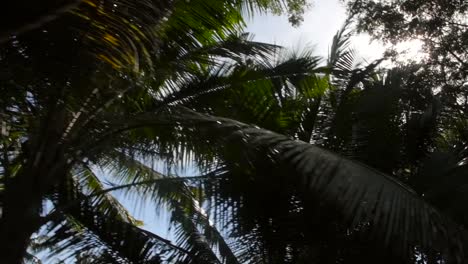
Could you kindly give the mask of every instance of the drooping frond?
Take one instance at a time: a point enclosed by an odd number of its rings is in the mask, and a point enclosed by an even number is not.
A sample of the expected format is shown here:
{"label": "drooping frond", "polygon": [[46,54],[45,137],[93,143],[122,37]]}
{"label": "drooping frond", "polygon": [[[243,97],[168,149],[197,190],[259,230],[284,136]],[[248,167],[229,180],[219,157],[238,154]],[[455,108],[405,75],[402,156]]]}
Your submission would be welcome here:
{"label": "drooping frond", "polygon": [[[181,254],[175,250],[170,259],[181,261],[185,263],[227,263],[232,264],[239,263],[235,254],[213,223],[211,223],[208,217],[201,207],[193,187],[189,183],[194,180],[203,180],[209,178],[204,176],[196,177],[187,177],[167,176],[158,172],[149,166],[135,158],[123,153],[116,153],[119,157],[115,163],[107,164],[108,172],[108,176],[113,179],[117,180],[119,184],[145,182],[149,183],[124,190],[125,193],[129,195],[136,191],[138,195],[146,197],[165,207],[171,215],[171,223],[177,228],[176,237],[178,246],[191,254]],[[156,181],[152,185],[150,181]]]}
{"label": "drooping frond", "polygon": [[[232,120],[207,116],[177,108],[168,111],[164,121],[160,115],[154,117],[154,125],[174,122],[194,130],[197,138],[207,139],[213,146],[223,146],[215,149],[228,161],[238,164],[239,168],[255,171],[252,177],[261,172],[254,169],[266,167],[274,168],[272,177],[284,177],[285,181],[292,182],[298,189],[307,206],[308,201],[318,200],[336,209],[353,232],[363,232],[367,234],[384,248],[396,252],[402,256],[410,258],[416,248],[435,250],[442,253],[445,258],[459,261],[463,256],[462,242],[466,235],[452,222],[420,198],[410,189],[396,180],[359,163],[346,159],[323,149],[258,128],[252,127]],[[149,126],[152,115],[141,116]]]}
{"label": "drooping frond", "polygon": [[[51,198],[56,208],[45,217],[49,222],[49,238],[42,247],[51,246],[50,254],[55,255],[59,254],[64,255],[68,258],[76,257],[79,253],[88,251],[94,255],[106,255],[117,263],[124,261],[132,263],[159,263],[170,250],[182,250],[161,237],[137,227],[139,223],[130,216],[114,198],[108,196],[107,192],[89,183],[90,181],[84,180],[87,186],[81,186],[76,181],[58,187],[56,192],[52,194]],[[89,177],[95,178],[90,171],[84,170]]]}

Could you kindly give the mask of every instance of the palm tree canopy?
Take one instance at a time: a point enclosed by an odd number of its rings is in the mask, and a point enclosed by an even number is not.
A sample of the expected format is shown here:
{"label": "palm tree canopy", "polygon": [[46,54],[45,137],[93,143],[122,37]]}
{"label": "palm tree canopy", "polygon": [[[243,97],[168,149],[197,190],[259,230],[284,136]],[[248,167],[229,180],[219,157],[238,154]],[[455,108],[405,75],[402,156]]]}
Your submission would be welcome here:
{"label": "palm tree canopy", "polygon": [[[378,73],[378,61],[365,66],[355,63],[355,52],[349,48],[349,21],[333,40],[330,55],[324,63],[310,52],[289,53],[274,45],[255,42],[242,32],[242,12],[287,10],[295,22],[305,6],[303,1],[176,1],[49,1],[34,13],[2,25],[0,54],[2,138],[0,205],[2,209],[0,224],[0,260],[6,263],[20,263],[28,248],[47,248],[52,255],[96,263],[305,263],[335,263],[340,257],[370,262],[386,257],[389,262],[412,262],[417,254],[438,260],[463,264],[466,218],[463,208],[456,203],[465,197],[459,188],[454,196],[449,193],[459,184],[466,185],[462,176],[466,170],[466,122],[459,118],[447,127],[439,127],[439,112],[446,125],[443,107],[416,66]],[[176,229],[175,243],[145,230],[112,195],[117,190],[141,195],[152,200],[159,210],[168,209]],[[156,170],[150,163],[163,160],[169,168],[195,162],[202,174],[183,178]],[[44,236],[31,241],[31,235],[42,228]],[[451,179],[438,186],[439,173]],[[430,166],[431,162],[446,164],[437,171]],[[444,150],[440,156],[427,155],[435,149]],[[360,247],[375,250],[364,257]],[[97,169],[105,170],[105,176],[98,175]]]}

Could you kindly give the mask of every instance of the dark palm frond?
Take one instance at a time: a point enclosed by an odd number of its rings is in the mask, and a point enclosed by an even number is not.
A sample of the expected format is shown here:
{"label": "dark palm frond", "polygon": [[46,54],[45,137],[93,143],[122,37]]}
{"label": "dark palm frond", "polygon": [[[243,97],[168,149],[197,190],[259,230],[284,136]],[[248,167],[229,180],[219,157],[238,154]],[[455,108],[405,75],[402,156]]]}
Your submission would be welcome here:
{"label": "dark palm frond", "polygon": [[[213,108],[220,115],[241,120],[245,122],[254,122],[262,126],[282,132],[289,133],[281,128],[288,128],[292,131],[296,130],[292,124],[300,119],[301,111],[306,109],[309,103],[325,91],[324,87],[317,87],[317,79],[321,79],[316,73],[319,59],[309,53],[299,54],[295,53],[287,54],[283,51],[274,52],[270,57],[275,58],[272,62],[267,58],[258,60],[247,58],[246,62],[239,65],[234,65],[226,70],[218,71],[210,71],[205,75],[199,76],[195,81],[191,80],[185,90],[197,90],[197,86],[203,89],[211,87],[211,93],[184,103],[195,109],[206,112],[211,112]],[[221,97],[225,100],[213,100]]]}
{"label": "dark palm frond", "polygon": [[[209,67],[205,70],[199,70],[199,74],[185,75],[179,76],[172,80],[166,82],[160,87],[155,95],[157,107],[170,104],[185,104],[192,108],[210,112],[214,109],[222,115],[240,119],[246,122],[255,122],[272,129],[280,127],[290,127],[293,134],[296,129],[289,123],[299,122],[301,111],[308,108],[308,104],[321,94],[325,92],[327,88],[324,84],[323,79],[315,73],[318,62],[318,58],[307,54],[303,56],[293,54],[281,61],[267,67],[260,62],[256,64],[233,64],[227,61],[223,66]],[[119,126],[129,126],[127,120],[114,124],[111,119],[107,120],[107,116],[101,116],[106,120],[101,123]],[[97,128],[90,127],[80,135],[102,129],[102,124]],[[140,104],[141,99],[132,101],[126,98],[124,99],[135,105]],[[216,98],[225,98],[225,100],[216,100]],[[280,96],[285,99],[281,102]],[[297,103],[292,97],[296,97]]]}
{"label": "dark palm frond", "polygon": [[142,222],[134,218],[122,204],[114,197],[109,193],[105,192],[105,189],[101,181],[93,171],[85,165],[79,173],[75,174],[75,178],[84,192],[90,195],[94,195],[97,193],[102,193],[94,197],[89,202],[93,204],[95,208],[100,210],[104,215],[110,215],[122,221],[130,223],[136,226],[142,225]]}
{"label": "dark palm frond", "polygon": [[[399,117],[398,106],[400,87],[390,84],[381,86],[376,84],[372,87],[366,86],[360,95],[355,101],[355,107],[352,111],[357,121],[353,122],[350,135],[350,139],[348,152],[350,156],[362,162],[389,174],[393,174],[398,162],[401,162],[400,151],[402,143],[401,137],[403,136],[400,127],[402,123]],[[380,142],[382,137],[386,137],[386,142]],[[386,159],[380,159],[383,155]]]}
{"label": "dark palm frond", "polygon": [[279,47],[275,45],[263,43],[254,42],[248,34],[233,33],[220,40],[211,41],[200,46],[194,46],[184,47],[182,44],[186,42],[180,40],[176,42],[172,38],[161,44],[157,63],[159,66],[157,70],[158,74],[157,78],[161,79],[160,73],[168,72],[174,74],[190,73],[204,67],[223,64],[227,61],[240,61],[246,57],[266,57]]}
{"label": "dark palm frond", "polygon": [[[53,0],[47,1],[43,1],[40,3],[36,3],[23,0],[24,1],[19,1],[4,3],[2,9],[5,13],[1,16],[0,25],[0,43],[6,41],[9,37],[20,34],[29,30],[41,27],[46,23],[55,19],[79,5],[82,0],[57,1]],[[16,14],[14,17],[10,16],[7,14]],[[25,9],[26,5],[30,8]]]}
{"label": "dark palm frond", "polygon": [[[433,139],[437,133],[437,122],[440,106],[439,100],[433,95],[429,86],[424,84],[425,77],[418,76],[419,66],[415,65],[395,69],[391,69],[375,75],[372,79],[362,82],[362,87],[350,99],[351,104],[343,111],[335,113],[342,116],[336,123],[344,138],[343,143],[347,155],[379,170],[392,175],[397,175],[404,181],[411,177],[422,158],[430,152],[430,146],[434,143]],[[347,115],[352,121],[345,124],[344,120]],[[382,137],[386,138],[386,142],[382,142]],[[383,155],[387,159],[380,159]]]}
{"label": "dark palm frond", "polygon": [[[216,263],[237,264],[241,263],[238,259],[236,252],[233,249],[233,245],[226,242],[224,237],[217,229],[214,223],[211,223],[209,217],[201,207],[201,205],[194,197],[193,193],[191,199],[180,203],[176,201],[169,201],[169,207],[172,211],[171,221],[177,227],[175,235],[179,245],[195,255],[204,263]],[[186,256],[183,261],[187,262],[189,260]],[[180,260],[182,258],[175,258]]]}
{"label": "dark palm frond", "polygon": [[[130,183],[145,182],[149,181],[149,184],[140,185],[133,188],[123,190],[127,195],[131,195],[137,190],[138,195],[147,197],[169,210],[172,224],[177,227],[176,237],[178,246],[191,254],[181,254],[175,251],[170,259],[192,263],[225,263],[239,263],[236,256],[222,235],[210,221],[208,217],[199,204],[198,197],[188,183],[194,180],[205,180],[211,177],[179,177],[175,176],[169,177],[162,174],[137,159],[126,154],[117,152],[119,157],[117,162],[105,164],[111,178],[115,179],[121,184]],[[150,184],[154,180],[156,184]]]}
{"label": "dark palm frond", "polygon": [[[105,255],[117,263],[124,261],[132,263],[159,263],[168,252],[175,250],[185,252],[165,239],[138,227],[139,223],[133,219],[117,201],[109,198],[108,193],[98,187],[90,193],[86,188],[95,187],[86,180],[84,187],[75,181],[58,188],[52,196],[52,200],[56,208],[45,218],[50,221],[49,232],[50,238],[41,247],[51,246],[50,255],[64,255],[68,258],[76,257],[78,253],[88,251],[94,255]],[[85,170],[88,175],[93,173]],[[92,178],[97,177],[92,174]]]}
{"label": "dark palm frond", "polygon": [[[181,246],[196,256],[197,262],[202,263],[222,263],[211,248],[209,243],[206,237],[202,234],[201,234],[194,221],[191,217],[187,217],[186,213],[182,210],[181,206],[177,206],[177,204],[172,204],[171,207],[173,209],[171,219],[175,224],[176,222],[178,227],[175,234],[178,242]],[[186,257],[182,258],[175,256],[174,259],[180,262],[185,263],[190,263],[190,258]]]}
{"label": "dark palm frond", "polygon": [[[285,86],[287,81],[293,82],[298,81],[311,74],[316,67],[320,59],[310,54],[289,54],[272,64],[270,61],[272,57],[276,57],[280,51],[280,47],[272,45],[264,45],[259,43],[232,38],[223,43],[216,44],[208,54],[212,57],[216,58],[218,50],[228,52],[223,56],[225,61],[221,65],[211,66],[203,70],[196,72],[185,80],[179,80],[171,81],[172,86],[176,86],[179,91],[170,90],[165,92],[176,98],[190,98],[190,94],[185,94],[190,91],[197,92],[198,90],[207,91],[215,91],[232,87],[236,88],[243,85],[248,84],[252,86],[259,86],[262,82],[266,85],[271,82],[277,84],[273,87],[277,89],[274,92],[280,97],[283,93],[290,93],[290,87]],[[236,64],[231,61],[225,62],[227,58],[238,62]],[[245,42],[241,45],[236,44],[238,41]],[[284,88],[283,92],[280,91]]]}
{"label": "dark palm frond", "polygon": [[[130,1],[126,0],[110,1],[89,0],[75,1],[68,1],[50,1],[32,6],[21,1],[21,5],[30,6],[18,19],[27,25],[20,28],[23,34],[17,35],[16,28],[12,27],[13,36],[9,39],[10,43],[18,42],[21,47],[36,46],[42,46],[42,52],[46,46],[38,41],[45,38],[60,51],[74,45],[93,54],[99,59],[118,69],[136,71],[150,63],[159,38],[160,25],[173,11],[173,1]],[[49,49],[49,59],[58,60]],[[57,25],[63,26],[67,25],[67,32],[62,31]],[[31,50],[26,50],[26,56],[31,56]],[[5,27],[11,27],[7,22]]]}
{"label": "dark palm frond", "polygon": [[327,64],[328,68],[330,68],[332,72],[340,74],[345,74],[353,69],[355,65],[355,52],[351,47],[350,49],[351,39],[350,39],[353,35],[353,31],[349,29],[353,20],[348,19],[343,25],[341,29],[337,32],[333,38],[332,44],[329,52]]}
{"label": "dark palm frond", "polygon": [[29,253],[26,253],[25,259],[25,263],[28,264],[42,264],[42,261],[37,257]]}
{"label": "dark palm frond", "polygon": [[98,58],[110,64],[115,68],[122,68],[131,66],[133,71],[138,71],[139,68],[152,63],[152,55],[157,47],[160,33],[159,29],[163,23],[172,13],[174,6],[174,2],[170,0],[164,1],[158,1],[148,0],[135,2],[126,0],[118,1],[83,1],[77,10],[73,11],[74,16],[80,20],[72,24],[78,29],[87,33],[84,37],[85,41],[90,41],[91,48]]}
{"label": "dark palm frond", "polygon": [[[189,58],[193,58],[201,52],[206,53],[210,50],[214,55],[229,56],[235,58],[242,54],[254,52],[257,55],[274,47],[274,45],[266,45],[252,42],[242,34],[243,19],[239,11],[241,5],[246,3],[256,1],[223,1],[217,0],[207,1],[195,0],[188,4],[183,1],[175,1],[174,14],[169,17],[167,22],[160,30],[160,48],[156,54],[159,69],[168,62],[173,61],[174,55],[178,56],[183,60]],[[207,58],[203,58],[201,61],[193,60],[195,64],[202,64]],[[248,47],[242,44],[247,40],[252,43]],[[277,1],[266,1],[265,5],[273,4]],[[224,48],[217,45],[224,42]],[[225,48],[232,49],[230,51]]]}
{"label": "dark palm frond", "polygon": [[[222,143],[223,149],[216,149],[228,160],[238,162],[238,166],[255,171],[256,167],[273,166],[277,174],[290,175],[285,179],[296,185],[301,196],[306,202],[318,199],[322,202],[336,208],[349,225],[349,230],[368,233],[376,241],[380,241],[381,246],[409,258],[414,254],[415,247],[434,250],[442,253],[446,258],[459,261],[463,256],[462,242],[465,238],[464,232],[448,219],[431,206],[423,201],[416,193],[401,183],[388,176],[359,163],[348,160],[323,149],[261,129],[252,127],[232,120],[207,116],[178,108],[169,111],[164,122],[159,115],[155,120],[155,124],[175,122],[194,129],[197,139],[204,138],[214,145]],[[143,118],[148,126],[151,121],[151,114]]]}
{"label": "dark palm frond", "polygon": [[365,67],[361,67],[356,58],[356,53],[354,49],[350,47],[351,41],[354,31],[350,29],[353,20],[349,17],[345,22],[340,30],[336,34],[333,39],[331,48],[330,49],[327,63],[327,67],[331,74],[331,81],[338,87],[340,87],[345,90],[349,90],[355,87],[359,83],[365,80],[369,75],[375,71],[376,67],[380,64],[382,60],[376,60]]}
{"label": "dark palm frond", "polygon": [[102,263],[162,263],[165,253],[171,250],[176,250],[175,246],[168,246],[169,242],[151,233],[124,222],[105,223],[102,216],[83,211],[82,213],[93,219],[94,226],[88,221],[84,221],[84,217],[61,216],[55,219],[53,223],[49,224],[48,233],[51,236],[40,246],[47,251],[49,257],[60,256],[67,260],[76,258],[82,253],[87,253],[100,258]]}
{"label": "dark palm frond", "polygon": [[303,97],[306,104],[301,113],[300,125],[298,126],[297,133],[297,137],[301,140],[310,143],[312,140],[312,136],[315,129],[321,108],[322,99],[332,87],[327,76],[312,76],[306,81],[301,84]]}
{"label": "dark palm frond", "polygon": [[330,80],[334,88],[327,96],[328,105],[322,108],[324,114],[329,117],[323,119],[321,126],[326,128],[326,133],[322,132],[323,138],[327,138],[325,144],[328,148],[335,150],[341,149],[342,152],[347,153],[345,146],[350,137],[349,128],[353,122],[354,117],[352,114],[356,105],[356,100],[358,100],[360,92],[364,83],[368,81],[376,71],[376,69],[383,60],[377,60],[364,67],[355,67],[350,65],[352,68],[332,71],[334,73],[330,76]]}

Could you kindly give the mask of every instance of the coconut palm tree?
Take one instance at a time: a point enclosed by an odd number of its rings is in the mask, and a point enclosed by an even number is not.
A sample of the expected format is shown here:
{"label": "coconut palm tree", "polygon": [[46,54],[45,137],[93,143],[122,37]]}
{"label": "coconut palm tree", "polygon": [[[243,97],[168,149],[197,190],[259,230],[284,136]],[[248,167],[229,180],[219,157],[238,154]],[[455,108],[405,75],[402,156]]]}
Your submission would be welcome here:
{"label": "coconut palm tree", "polygon": [[[74,1],[69,3],[44,3],[38,13],[8,24],[2,31],[2,37],[12,36],[2,45],[2,93],[8,97],[2,98],[2,181],[1,258],[4,263],[19,263],[24,256],[32,234],[49,221],[63,228],[71,225],[78,230],[85,229],[94,234],[90,241],[97,241],[111,250],[120,250],[121,256],[101,254],[138,263],[157,262],[158,256],[148,245],[156,247],[161,243],[173,249],[177,248],[161,238],[134,227],[135,222],[116,200],[106,194],[89,164],[122,157],[122,151],[137,144],[125,139],[126,124],[110,122],[115,117],[140,112],[148,107],[152,109],[164,108],[172,99],[171,84],[181,82],[210,65],[220,64],[224,59],[235,60],[243,56],[258,56],[276,47],[249,41],[238,33],[242,22],[240,10],[265,10],[282,6],[283,2],[267,1],[233,2],[219,1],[191,1],[190,5],[182,1]],[[200,258],[196,253],[208,246],[192,244],[195,254],[179,248],[185,257]],[[120,230],[120,238],[133,235],[132,246],[117,243]],[[56,209],[47,213],[42,203],[46,200],[51,201]],[[103,152],[100,145],[115,144],[111,153]],[[206,92],[202,89],[189,91],[186,97]],[[54,229],[55,239],[64,234]],[[110,224],[121,223],[111,232]],[[50,18],[49,13],[62,14]],[[187,208],[177,204],[179,211]],[[91,142],[84,138],[95,138]],[[107,142],[112,137],[114,142]],[[124,105],[130,106],[126,111]],[[109,126],[107,131],[102,128]]]}
{"label": "coconut palm tree", "polygon": [[[414,188],[417,193],[408,189],[421,199],[428,199],[426,188],[440,189],[441,193],[435,197],[431,195],[429,202],[447,213],[461,225],[466,225],[463,215],[463,206],[459,206],[464,199],[463,190],[464,182],[456,180],[466,171],[466,144],[464,140],[463,117],[453,113],[449,116],[450,105],[440,105],[444,95],[434,95],[428,73],[421,72],[421,65],[411,65],[378,72],[374,71],[376,63],[363,68],[353,68],[353,54],[347,47],[346,28],[337,34],[330,57],[335,58],[337,53],[346,54],[345,62],[333,63],[331,58],[327,62],[333,75],[313,75],[316,80],[311,87],[301,86],[299,77],[294,80],[244,85],[234,92],[234,98],[242,98],[243,100],[216,102],[213,98],[203,101],[199,106],[198,112],[221,108],[223,117],[255,123],[294,138],[308,135],[303,139],[387,173],[391,177]],[[312,211],[304,205],[303,197],[298,197],[298,184],[291,181],[289,172],[284,172],[260,158],[248,155],[248,162],[239,164],[239,158],[233,158],[233,150],[241,151],[237,142],[237,148],[229,148],[218,176],[221,182],[206,182],[207,200],[214,203],[213,213],[224,222],[242,223],[234,227],[232,234],[252,240],[255,236],[263,248],[264,258],[270,263],[298,262],[314,260],[319,263],[373,263],[377,262],[394,263],[407,262],[436,263],[442,259],[440,251],[430,251],[431,245],[423,251],[420,244],[404,257],[391,253],[393,246],[387,245],[385,251],[371,243],[363,243],[362,236],[366,230],[350,234],[349,226],[336,221],[337,217],[333,211]],[[285,58],[275,66],[283,71],[290,59]],[[262,64],[249,67],[271,71]],[[451,140],[440,140],[447,135],[457,135]],[[319,208],[322,203],[315,201],[313,208]],[[323,72],[324,69],[315,69],[310,72]],[[307,133],[302,133],[305,128],[313,128]],[[426,175],[432,175],[430,184]],[[232,91],[219,91],[224,94]],[[458,146],[453,151],[451,146]],[[454,119],[456,125],[451,125]]]}
{"label": "coconut palm tree", "polygon": [[[84,1],[78,8],[34,29],[12,38],[3,45],[1,57],[2,69],[2,126],[1,259],[4,263],[21,263],[28,246],[43,247],[66,258],[81,250],[87,251],[77,257],[103,263],[158,263],[163,260],[191,263],[234,263],[300,261],[307,262],[317,257],[311,242],[299,247],[302,241],[286,239],[278,252],[262,251],[263,245],[254,242],[249,249],[242,245],[242,241],[274,242],[275,236],[257,240],[247,232],[238,241],[228,242],[211,223],[210,219],[200,207],[204,197],[197,195],[197,185],[209,195],[210,189],[196,184],[201,183],[228,187],[212,189],[212,197],[225,195],[222,190],[263,186],[265,197],[283,215],[310,230],[318,208],[354,236],[365,234],[380,242],[378,248],[389,247],[401,258],[410,258],[418,250],[434,250],[455,261],[463,257],[463,249],[458,248],[465,236],[456,225],[397,180],[371,168],[310,144],[320,127],[331,127],[324,135],[330,135],[343,130],[339,121],[320,116],[330,107],[345,116],[346,100],[355,86],[367,77],[374,66],[348,70],[350,53],[343,46],[347,40],[337,37],[327,67],[318,67],[318,59],[308,53],[283,60],[272,60],[276,46],[252,42],[239,33],[241,3],[236,1],[191,1],[190,5],[179,1],[165,3],[120,1],[116,2]],[[142,229],[138,223],[109,192],[119,190],[139,192],[168,207],[178,228],[176,244]],[[165,175],[148,165],[151,159],[164,159],[169,164],[179,164],[194,159],[203,171],[203,175],[186,178]],[[277,219],[260,214],[262,223],[241,222],[234,228],[261,232],[278,224]],[[219,203],[230,208],[257,209],[248,205],[253,201],[242,196],[242,200]],[[107,188],[95,170],[100,166],[113,181]],[[237,121],[232,118],[252,123],[286,134],[282,135]],[[341,140],[329,139],[326,144],[339,146],[347,142],[344,135]],[[44,229],[48,236],[31,240],[32,233]],[[267,8],[270,2],[249,2],[251,7]],[[215,213],[216,219],[228,219],[230,210]],[[306,208],[308,217],[297,218],[290,214],[302,213]],[[332,87],[341,82],[346,84],[341,91]],[[338,101],[332,97],[337,94],[345,94]],[[229,179],[240,180],[237,188]],[[330,106],[319,104],[324,100],[330,100]]]}

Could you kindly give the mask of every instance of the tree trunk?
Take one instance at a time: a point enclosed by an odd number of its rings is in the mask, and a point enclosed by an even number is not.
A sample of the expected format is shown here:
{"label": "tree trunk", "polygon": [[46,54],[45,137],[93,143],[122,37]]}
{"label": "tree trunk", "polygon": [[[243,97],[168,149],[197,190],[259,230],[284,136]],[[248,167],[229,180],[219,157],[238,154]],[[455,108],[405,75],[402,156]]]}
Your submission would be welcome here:
{"label": "tree trunk", "polygon": [[62,140],[67,122],[67,114],[65,108],[57,102],[57,98],[51,96],[51,108],[41,121],[40,129],[30,135],[22,150],[22,157],[23,163],[19,171],[14,175],[6,175],[2,217],[0,221],[0,264],[11,264],[22,263],[33,233],[37,231],[42,226],[41,217],[42,203],[45,196],[58,181],[65,176],[68,169],[64,146]]}
{"label": "tree trunk", "polygon": [[[39,157],[36,162],[28,162],[20,172],[14,177],[6,180],[2,217],[0,220],[0,263],[11,264],[22,263],[27,249],[30,243],[30,239],[33,233],[37,231],[43,225],[41,218],[42,203],[45,196],[61,177],[66,176],[67,166],[63,153],[58,146],[49,146],[50,152],[39,155],[35,155],[32,157]],[[28,160],[36,160],[30,156]]]}
{"label": "tree trunk", "polygon": [[42,200],[40,196],[35,189],[30,177],[20,177],[13,178],[8,184],[5,192],[2,216],[0,223],[0,263],[11,264],[23,263],[23,259],[30,241],[31,236],[40,226],[40,212]]}

